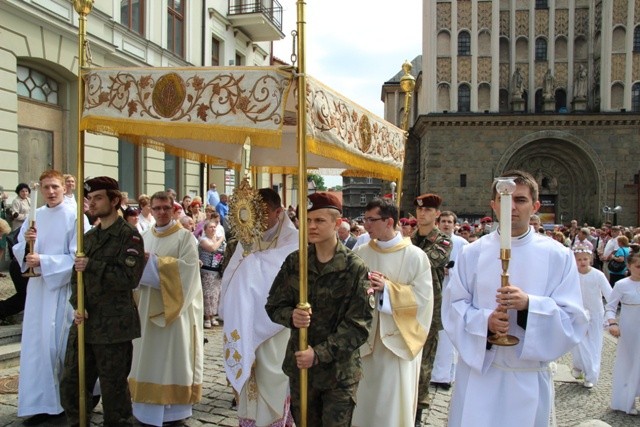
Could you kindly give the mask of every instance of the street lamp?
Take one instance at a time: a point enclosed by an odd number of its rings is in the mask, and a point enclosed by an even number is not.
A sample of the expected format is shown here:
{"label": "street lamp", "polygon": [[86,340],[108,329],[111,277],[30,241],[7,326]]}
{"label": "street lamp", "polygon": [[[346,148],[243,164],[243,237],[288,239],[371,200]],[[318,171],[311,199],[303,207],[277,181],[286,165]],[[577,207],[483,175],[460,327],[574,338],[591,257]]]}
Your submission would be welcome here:
{"label": "street lamp", "polygon": [[620,213],[621,212],[623,208],[618,205],[613,208],[609,207],[611,206],[605,205],[602,210],[602,211],[605,215],[605,219],[609,219],[609,215],[614,215],[614,221],[615,223],[616,214]]}

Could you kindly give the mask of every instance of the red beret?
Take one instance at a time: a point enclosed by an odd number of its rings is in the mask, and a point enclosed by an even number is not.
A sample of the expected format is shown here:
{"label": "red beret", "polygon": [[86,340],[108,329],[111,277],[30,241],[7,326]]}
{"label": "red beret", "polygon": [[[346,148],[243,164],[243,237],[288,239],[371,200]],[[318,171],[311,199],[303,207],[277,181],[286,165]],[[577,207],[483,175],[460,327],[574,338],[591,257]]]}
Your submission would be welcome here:
{"label": "red beret", "polygon": [[483,217],[480,221],[480,223],[492,223],[493,221],[491,217],[485,216],[487,217]]}
{"label": "red beret", "polygon": [[460,231],[471,231],[471,227],[467,224],[463,224],[460,228]]}
{"label": "red beret", "polygon": [[417,197],[414,201],[414,205],[420,207],[439,208],[442,203],[443,199],[439,196],[435,194],[429,193],[428,194],[424,194]]}
{"label": "red beret", "polygon": [[95,191],[102,190],[119,190],[118,182],[114,179],[106,176],[101,176],[92,178],[85,181],[84,186],[85,192],[88,194]]}
{"label": "red beret", "polygon": [[325,208],[335,209],[342,213],[342,204],[338,198],[334,194],[326,192],[317,192],[308,196],[307,201],[308,199],[307,211],[309,212],[320,209]]}

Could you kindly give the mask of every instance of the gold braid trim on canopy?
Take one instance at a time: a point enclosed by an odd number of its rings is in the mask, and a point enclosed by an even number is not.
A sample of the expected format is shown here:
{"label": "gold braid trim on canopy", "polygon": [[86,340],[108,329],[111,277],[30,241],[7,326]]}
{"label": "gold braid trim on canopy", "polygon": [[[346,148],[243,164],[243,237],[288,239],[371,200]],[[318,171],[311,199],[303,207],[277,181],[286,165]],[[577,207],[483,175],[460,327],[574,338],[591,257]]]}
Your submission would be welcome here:
{"label": "gold braid trim on canopy", "polygon": [[[220,67],[198,68],[180,68],[89,69],[85,73],[85,94],[81,127],[85,131],[118,137],[136,144],[196,161],[239,169],[242,147],[248,137],[253,148],[251,166],[262,171],[292,173],[297,171],[296,115],[298,88],[290,69],[271,67]],[[349,174],[394,180],[400,176],[404,159],[405,132],[381,119],[312,78],[307,78],[305,94],[307,103],[306,128],[308,168],[329,168],[349,170]]]}

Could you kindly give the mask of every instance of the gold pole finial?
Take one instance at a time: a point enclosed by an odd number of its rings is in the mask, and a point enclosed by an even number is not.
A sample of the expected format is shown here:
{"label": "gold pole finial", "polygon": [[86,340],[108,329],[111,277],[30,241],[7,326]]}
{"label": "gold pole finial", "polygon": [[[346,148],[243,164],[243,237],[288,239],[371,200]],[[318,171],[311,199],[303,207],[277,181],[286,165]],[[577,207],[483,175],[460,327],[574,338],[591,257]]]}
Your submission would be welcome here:
{"label": "gold pole finial", "polygon": [[73,0],[73,5],[76,12],[80,15],[84,16],[88,15],[91,11],[95,0]]}
{"label": "gold pole finial", "polygon": [[[415,79],[411,73],[412,65],[407,59],[402,66],[404,73],[400,80],[400,86],[405,95],[404,112],[401,123],[401,127],[405,132],[405,150],[406,148],[406,142],[408,138],[409,120],[411,113],[412,102],[411,102],[413,93],[415,89]],[[398,207],[401,207],[403,180],[403,170],[398,180],[397,202]]]}

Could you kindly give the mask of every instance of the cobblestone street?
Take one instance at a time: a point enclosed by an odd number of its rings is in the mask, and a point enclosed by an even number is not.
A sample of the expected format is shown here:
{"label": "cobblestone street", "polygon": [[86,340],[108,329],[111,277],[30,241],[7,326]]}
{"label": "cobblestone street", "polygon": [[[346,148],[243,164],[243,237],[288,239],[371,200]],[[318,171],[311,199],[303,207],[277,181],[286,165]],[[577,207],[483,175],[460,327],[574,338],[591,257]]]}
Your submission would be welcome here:
{"label": "cobblestone street", "polygon": [[[590,390],[585,388],[570,375],[571,358],[567,355],[558,361],[558,372],[555,383],[557,426],[576,426],[587,420],[601,420],[614,427],[639,426],[640,418],[613,411],[608,408],[611,392],[611,382],[616,340],[605,333],[602,367],[600,381],[597,386]],[[238,426],[235,410],[231,409],[232,395],[231,388],[227,385],[222,364],[222,352],[221,327],[204,331],[208,342],[205,346],[205,372],[202,401],[194,407],[193,417],[185,424],[190,427],[206,426]],[[452,391],[445,391],[438,389],[431,410],[423,415],[423,426],[446,426],[448,407]],[[0,394],[0,427],[9,426],[22,426],[22,420],[16,416],[17,408],[17,393],[8,393]],[[8,378],[17,378],[19,367],[0,369],[0,384]],[[12,294],[12,288],[8,279],[0,279],[0,299]],[[102,406],[99,404],[92,416],[91,426],[102,426]]]}

